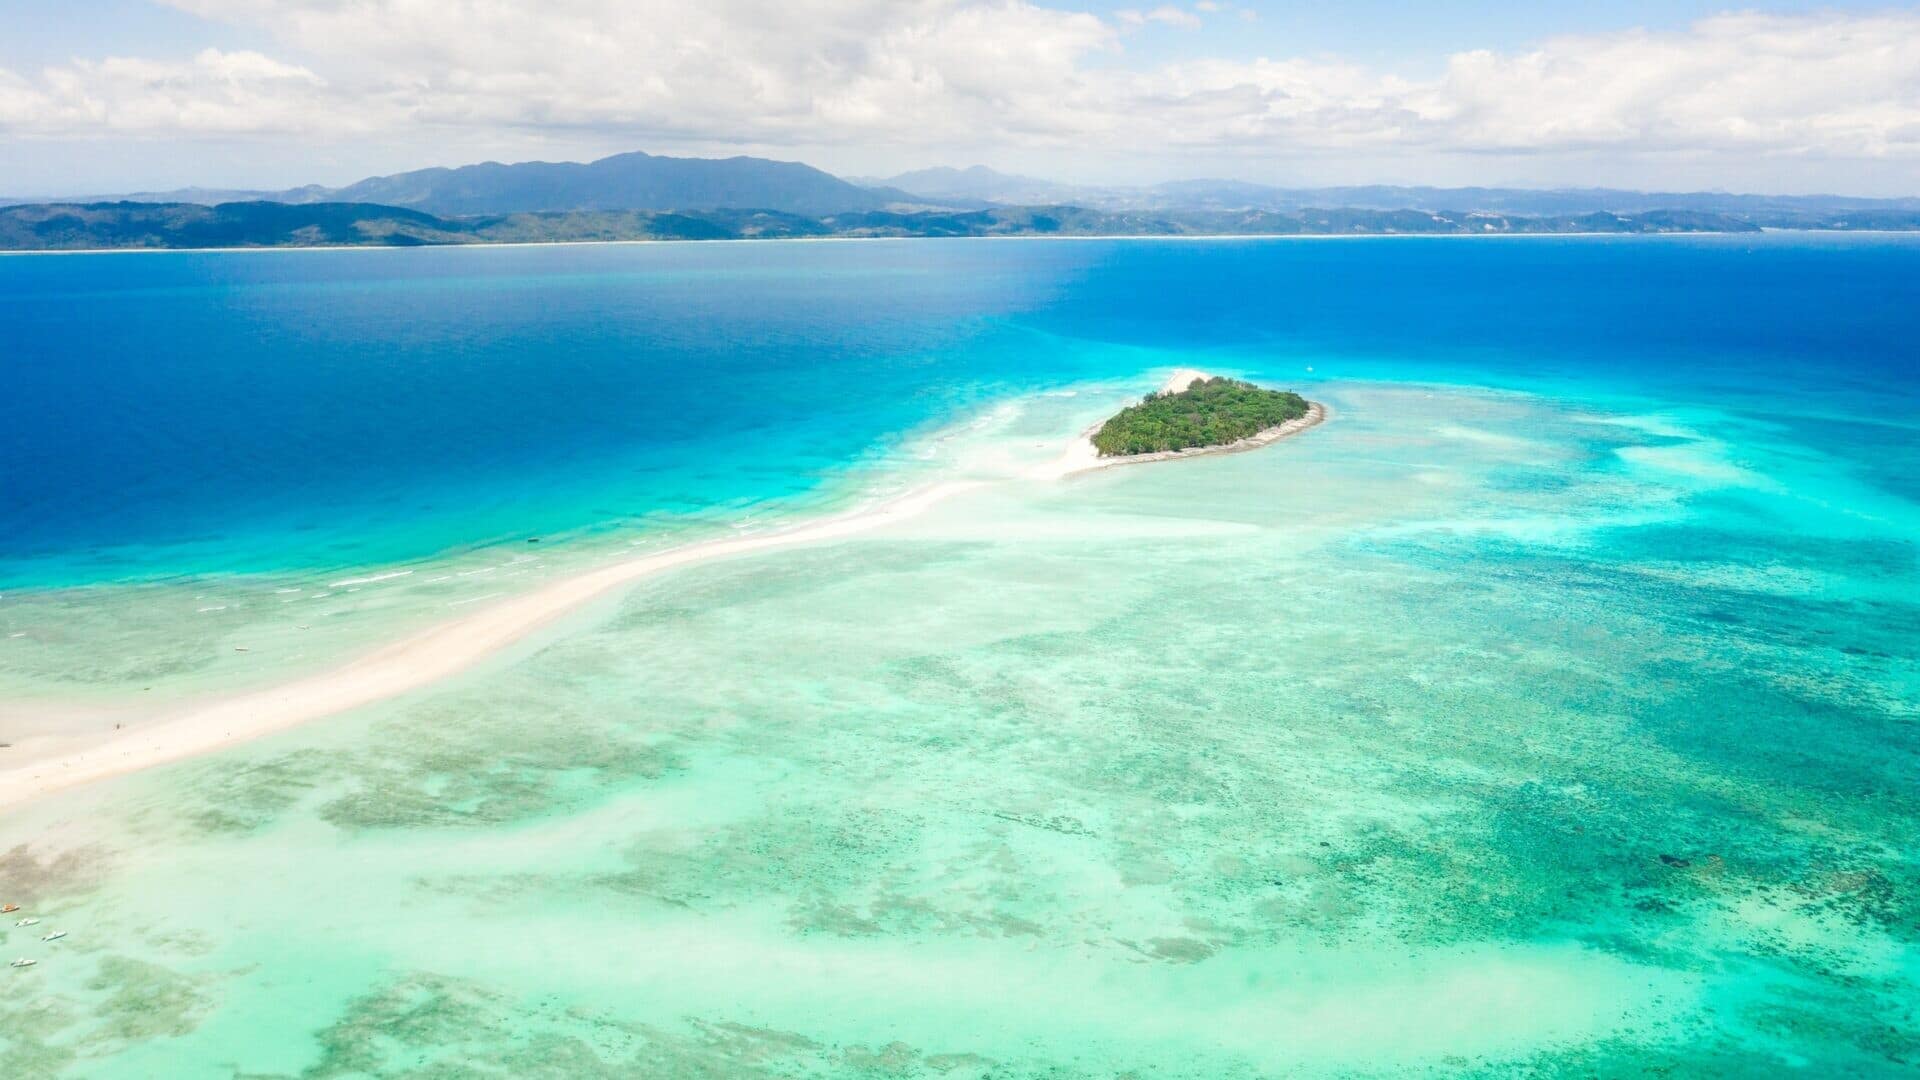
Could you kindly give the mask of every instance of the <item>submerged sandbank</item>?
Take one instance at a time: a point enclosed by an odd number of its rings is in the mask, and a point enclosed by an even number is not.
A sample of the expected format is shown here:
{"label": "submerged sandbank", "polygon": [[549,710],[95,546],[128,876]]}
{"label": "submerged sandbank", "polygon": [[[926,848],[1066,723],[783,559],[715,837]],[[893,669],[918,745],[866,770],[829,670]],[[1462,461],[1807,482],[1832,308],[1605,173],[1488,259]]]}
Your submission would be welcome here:
{"label": "submerged sandbank", "polygon": [[[912,516],[977,482],[955,481],[936,484],[860,510],[752,537],[714,539],[619,562],[558,581],[387,645],[331,671],[165,715],[97,746],[27,761],[0,772],[0,805],[23,801],[59,789],[119,775],[237,744],[308,721],[384,700],[453,676],[611,591],[654,573],[713,559],[852,535]],[[32,755],[34,744],[16,744],[9,753]]]}
{"label": "submerged sandbank", "polygon": [[[851,536],[910,518],[958,493],[982,486],[986,480],[953,480],[936,483],[868,507],[749,537],[715,539],[617,562],[564,579],[396,641],[331,670],[278,685],[164,713],[94,745],[71,750],[71,739],[37,738],[18,742],[6,752],[13,760],[0,774],[0,805],[17,803],[59,790],[203,754],[409,692],[459,674],[594,601],[650,575],[711,560]],[[1112,465],[1254,448],[1306,429],[1325,417],[1318,404],[1308,416],[1226,447],[1101,459],[1084,433],[1059,458],[1016,474],[1018,479],[1053,480]],[[1205,373],[1180,368],[1162,390],[1181,389]]]}

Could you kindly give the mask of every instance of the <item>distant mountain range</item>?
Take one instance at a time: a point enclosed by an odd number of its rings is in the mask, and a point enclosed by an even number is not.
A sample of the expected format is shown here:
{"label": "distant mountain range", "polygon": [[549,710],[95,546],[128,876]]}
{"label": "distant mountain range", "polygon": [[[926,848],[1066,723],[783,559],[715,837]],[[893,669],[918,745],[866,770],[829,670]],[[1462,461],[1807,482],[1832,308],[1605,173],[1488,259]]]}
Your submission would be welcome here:
{"label": "distant mountain range", "polygon": [[511,165],[492,163],[449,169],[428,169],[365,180],[329,194],[328,201],[374,203],[418,209],[438,215],[477,215],[536,211],[761,209],[808,216],[880,209],[894,200],[884,193],[863,188],[804,164],[747,157],[716,159],[660,157],[634,151],[583,164],[534,162]]}
{"label": "distant mountain range", "polygon": [[718,159],[665,157],[633,151],[585,163],[528,162],[513,164],[491,162],[454,168],[432,168],[366,179],[337,189],[311,185],[280,191],[247,191],[194,188],[171,192],[87,198],[83,202],[221,203],[257,200],[291,204],[334,203],[375,203],[449,216],[561,211],[762,209],[807,216],[878,209],[917,201],[905,192],[868,189],[804,164],[749,157]]}
{"label": "distant mountain range", "polygon": [[195,188],[141,196],[0,204],[0,249],[482,243],[486,242],[840,236],[1443,234],[1610,232],[1743,232],[1765,227],[1833,230],[1920,229],[1920,199],[1633,192],[1607,189],[1534,190],[1379,186],[1291,189],[1230,180],[1187,180],[1142,187],[1081,187],[1001,173],[985,167],[926,169],[881,180],[845,180],[804,164],[749,157],[718,159],[664,157],[635,152],[584,163],[494,163],[422,170],[366,179],[339,189],[311,185],[272,193]]}
{"label": "distant mountain range", "polygon": [[1075,203],[1071,195],[1079,189],[1045,180],[1004,174],[981,165],[962,169],[939,167],[905,173],[886,179],[849,177],[851,182],[870,188],[903,191],[923,200],[940,201],[954,200],[1007,205],[1029,205]]}
{"label": "distant mountain range", "polygon": [[226,203],[243,201],[372,203],[413,209],[443,217],[557,211],[755,209],[810,216],[881,210],[978,210],[998,206],[1068,205],[1109,212],[1258,211],[1288,213],[1318,209],[1400,210],[1545,216],[1680,210],[1742,217],[1760,224],[1794,228],[1797,222],[1849,212],[1920,212],[1920,198],[1872,199],[1830,195],[1776,196],[1706,192],[1652,193],[1600,188],[1551,190],[1382,186],[1288,188],[1234,180],[1195,179],[1132,187],[1076,185],[999,172],[984,166],[924,169],[882,179],[843,179],[802,163],[741,156],[723,159],[669,157],[632,152],[583,163],[529,162],[426,169],[367,179],[339,188],[311,185],[280,191],[191,188],[176,191],[59,199],[0,199],[0,205],[38,202]]}
{"label": "distant mountain range", "polygon": [[1544,190],[1482,187],[1448,188],[1374,185],[1339,187],[1287,188],[1235,180],[1193,179],[1136,187],[1074,185],[1003,173],[978,165],[963,169],[945,168],[925,169],[883,179],[855,179],[856,183],[908,192],[924,201],[963,198],[1010,205],[1069,204],[1114,212],[1143,211],[1251,210],[1285,212],[1322,208],[1555,215],[1602,212],[1636,214],[1656,210],[1679,210],[1756,217],[1756,223],[1792,227],[1791,222],[1853,211],[1920,212],[1920,198],[1873,199],[1831,195],[1777,196],[1708,192],[1654,193],[1602,188]]}

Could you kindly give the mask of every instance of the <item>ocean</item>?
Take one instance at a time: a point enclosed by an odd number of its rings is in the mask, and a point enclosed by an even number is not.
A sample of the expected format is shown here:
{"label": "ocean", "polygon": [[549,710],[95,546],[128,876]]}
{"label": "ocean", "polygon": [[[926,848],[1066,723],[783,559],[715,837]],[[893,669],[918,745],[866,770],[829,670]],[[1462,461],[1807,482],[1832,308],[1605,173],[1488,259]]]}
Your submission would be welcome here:
{"label": "ocean", "polygon": [[[1713,237],[781,242],[0,257],[0,743],[98,739],[168,706],[323,670],[400,635],[637,550],[760,531],[957,476],[981,482],[920,516],[862,535],[663,573],[445,683],[224,751],[9,807],[0,818],[0,893],[42,923],[0,927],[0,948],[31,959],[0,1000],[0,1076],[885,1076],[1904,1075],[1920,1061],[1920,472],[1920,242],[1895,235]],[[1023,470],[1179,366],[1244,376],[1328,403],[1330,422],[1262,451],[1034,481]]]}

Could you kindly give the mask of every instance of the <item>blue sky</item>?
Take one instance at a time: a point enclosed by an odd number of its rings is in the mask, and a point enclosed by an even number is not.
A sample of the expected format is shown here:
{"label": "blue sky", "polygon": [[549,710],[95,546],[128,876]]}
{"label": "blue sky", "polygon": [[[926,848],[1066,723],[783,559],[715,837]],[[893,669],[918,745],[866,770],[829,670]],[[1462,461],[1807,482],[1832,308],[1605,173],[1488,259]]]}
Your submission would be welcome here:
{"label": "blue sky", "polygon": [[[1237,6],[1255,11],[1254,22],[1226,20],[1204,25],[1197,33],[1158,33],[1129,47],[1145,55],[1279,55],[1326,52],[1372,61],[1405,63],[1413,70],[1439,68],[1447,54],[1472,49],[1516,50],[1553,35],[1636,27],[1680,29],[1700,17],[1730,10],[1793,13],[1852,8],[1872,11],[1887,5],[1782,3],[1720,3],[1674,0],[1664,3],[1641,0],[1607,3],[1490,3],[1465,0],[1426,0],[1414,3],[1385,0],[1314,1],[1293,3],[1251,3]],[[1091,4],[1086,9],[1103,12],[1154,7],[1158,4]]]}
{"label": "blue sky", "polygon": [[125,190],[190,184],[273,187],[478,159],[578,158],[632,148],[689,153],[759,152],[864,174],[976,162],[1081,181],[1148,181],[1202,173],[1284,183],[1419,182],[1916,193],[1920,182],[1920,8],[1915,5],[1650,3],[1238,2],[1055,4],[1014,0],[660,0],[355,0],[0,0],[0,195]]}

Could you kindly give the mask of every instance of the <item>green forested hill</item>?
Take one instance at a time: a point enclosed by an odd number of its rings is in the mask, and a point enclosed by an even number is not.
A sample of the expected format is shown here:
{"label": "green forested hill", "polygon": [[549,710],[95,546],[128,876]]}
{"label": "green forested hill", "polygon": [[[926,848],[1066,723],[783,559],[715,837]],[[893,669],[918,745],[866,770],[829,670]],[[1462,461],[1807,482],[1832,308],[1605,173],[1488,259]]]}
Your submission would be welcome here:
{"label": "green forested hill", "polygon": [[1654,212],[1638,215],[1600,214],[1560,218],[1514,218],[1489,214],[1453,215],[1417,211],[1187,212],[1107,212],[1072,206],[1020,206],[960,211],[864,210],[814,216],[768,209],[661,210],[577,210],[443,216],[404,207],[368,202],[233,202],[216,204],[119,202],[0,205],[0,250],[34,250],[450,244],[829,237],[1425,235],[1603,232],[1630,233],[1755,231],[1747,222],[1705,214]]}

